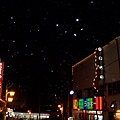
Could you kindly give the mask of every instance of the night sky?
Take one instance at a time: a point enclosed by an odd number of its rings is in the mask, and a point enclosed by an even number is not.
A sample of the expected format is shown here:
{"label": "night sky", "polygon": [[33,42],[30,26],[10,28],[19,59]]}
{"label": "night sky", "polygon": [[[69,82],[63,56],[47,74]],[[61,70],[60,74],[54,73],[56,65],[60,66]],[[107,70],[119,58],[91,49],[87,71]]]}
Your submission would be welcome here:
{"label": "night sky", "polygon": [[[73,0],[69,0],[66,2],[63,0],[23,0],[5,0],[0,2],[0,55],[1,59],[5,64],[4,73],[4,77],[3,81],[8,80],[10,84],[15,84],[13,85],[20,87],[24,91],[33,95],[37,92],[39,87],[40,93],[44,91],[48,92],[49,91],[48,87],[50,83],[53,86],[60,77],[60,73],[67,71],[68,64],[73,65],[84,58],[93,53],[96,47],[103,46],[108,43],[115,38],[119,36],[120,30],[120,15],[119,0],[110,0],[106,2],[103,0]],[[32,100],[35,102],[35,99]]]}

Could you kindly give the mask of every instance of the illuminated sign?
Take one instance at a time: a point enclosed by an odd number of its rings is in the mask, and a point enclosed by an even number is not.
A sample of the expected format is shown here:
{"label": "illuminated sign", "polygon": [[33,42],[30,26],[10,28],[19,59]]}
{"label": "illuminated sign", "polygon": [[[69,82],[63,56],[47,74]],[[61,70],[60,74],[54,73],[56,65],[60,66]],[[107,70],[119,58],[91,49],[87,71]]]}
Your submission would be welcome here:
{"label": "illuminated sign", "polygon": [[93,98],[87,98],[86,100],[87,106],[86,104],[86,109],[93,109]]}
{"label": "illuminated sign", "polygon": [[75,99],[73,101],[73,109],[78,109],[78,101],[79,100]]}
{"label": "illuminated sign", "polygon": [[81,109],[85,109],[90,110],[88,109],[93,109],[93,98],[87,98],[85,99],[79,99],[79,108]]}
{"label": "illuminated sign", "polygon": [[84,99],[79,99],[79,107],[80,109],[84,109]]}
{"label": "illuminated sign", "polygon": [[3,73],[4,63],[2,62],[0,62],[0,97],[1,99],[2,89],[2,83]]}
{"label": "illuminated sign", "polygon": [[92,98],[78,99],[80,100],[74,99],[73,102],[73,109],[78,109],[78,108],[82,110],[94,110],[92,109],[98,110],[102,110],[103,109],[102,105],[103,107],[102,97],[100,96],[98,97]]}
{"label": "illuminated sign", "polygon": [[103,107],[102,106],[103,102],[102,104],[102,97],[100,96],[101,97],[96,97],[95,100],[96,106],[96,110],[102,110]]}

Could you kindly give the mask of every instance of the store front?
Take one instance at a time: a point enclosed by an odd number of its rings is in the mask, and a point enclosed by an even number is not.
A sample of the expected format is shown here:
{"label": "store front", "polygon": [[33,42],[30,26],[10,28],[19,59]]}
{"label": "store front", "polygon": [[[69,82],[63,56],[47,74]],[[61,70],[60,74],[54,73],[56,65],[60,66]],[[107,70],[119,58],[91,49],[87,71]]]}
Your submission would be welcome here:
{"label": "store front", "polygon": [[85,111],[87,110],[82,110],[81,112],[80,110],[79,117],[80,119],[89,120],[103,120],[103,112],[101,111],[92,111],[94,110],[87,111],[89,110]]}
{"label": "store front", "polygon": [[[92,98],[78,99],[79,100],[75,99],[73,101],[73,114],[75,118],[75,120],[83,119],[84,120],[103,120],[103,116],[102,105],[102,97],[94,97],[96,98]],[[75,116],[78,116],[79,113],[79,117],[79,119],[77,119],[78,117]]]}
{"label": "store front", "polygon": [[117,110],[114,114],[114,119],[116,120],[120,120],[120,110]]}

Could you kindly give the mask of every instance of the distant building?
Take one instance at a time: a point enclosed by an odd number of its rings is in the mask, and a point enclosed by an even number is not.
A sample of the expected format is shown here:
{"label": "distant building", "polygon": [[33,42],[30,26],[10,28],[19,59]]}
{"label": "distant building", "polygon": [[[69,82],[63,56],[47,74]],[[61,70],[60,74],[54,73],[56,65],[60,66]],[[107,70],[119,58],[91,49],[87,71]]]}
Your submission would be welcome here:
{"label": "distant building", "polygon": [[[41,91],[43,91],[41,95],[41,104],[40,102],[41,106],[41,111],[45,112],[42,110],[45,109],[47,110],[47,107],[44,106],[52,105],[51,108],[54,113],[58,110],[58,106],[59,104],[63,105],[63,109],[64,107],[63,111],[64,117],[67,116],[68,106],[67,107],[68,103],[67,100],[68,102],[69,88],[69,80],[71,80],[70,76],[71,77],[72,76],[71,73],[71,68],[69,69],[70,70],[66,69],[59,73],[59,77],[60,76],[57,80],[56,78],[56,81],[52,82],[51,81],[46,83],[46,87],[44,88],[49,88]],[[68,68],[68,66],[66,67]]]}
{"label": "distant building", "polygon": [[73,85],[73,89],[75,93],[73,96],[73,116],[76,120],[80,120],[78,119],[83,118],[86,120],[94,120],[92,119],[99,120],[97,119],[104,120],[113,120],[113,118],[119,118],[120,114],[117,112],[120,111],[120,37],[118,37],[106,45],[102,47],[96,48],[94,53],[93,53],[84,59],[72,66]]}

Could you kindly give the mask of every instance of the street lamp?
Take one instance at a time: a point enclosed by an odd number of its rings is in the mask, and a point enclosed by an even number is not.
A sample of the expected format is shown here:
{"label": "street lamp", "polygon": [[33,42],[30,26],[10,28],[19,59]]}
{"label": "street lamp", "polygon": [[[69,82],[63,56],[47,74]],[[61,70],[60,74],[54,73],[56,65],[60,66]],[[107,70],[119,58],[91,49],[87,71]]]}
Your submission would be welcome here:
{"label": "street lamp", "polygon": [[61,108],[61,105],[58,105],[58,108]]}
{"label": "street lamp", "polygon": [[63,104],[61,105],[62,104],[58,105],[59,110],[60,109],[62,117],[62,120],[63,120]]}
{"label": "street lamp", "polygon": [[26,111],[29,113],[30,117],[29,116],[30,120],[31,120],[31,111],[30,110]]}
{"label": "street lamp", "polygon": [[[6,89],[5,100],[4,113],[4,120],[6,120],[6,114],[7,106],[7,102],[12,102],[13,101],[13,97],[15,93],[14,91],[8,91],[8,89]],[[9,94],[10,97],[8,97]]]}
{"label": "street lamp", "polygon": [[69,113],[68,117],[70,117],[68,119],[72,117],[72,111],[73,107],[73,103],[72,99],[73,101],[74,90],[71,89],[69,92],[68,100],[68,104],[69,108],[68,106]]}
{"label": "street lamp", "polygon": [[70,95],[73,95],[74,94],[74,90],[70,90]]}

